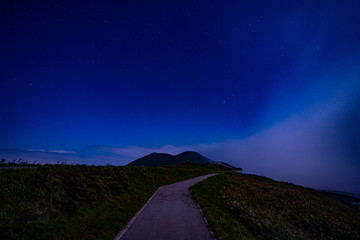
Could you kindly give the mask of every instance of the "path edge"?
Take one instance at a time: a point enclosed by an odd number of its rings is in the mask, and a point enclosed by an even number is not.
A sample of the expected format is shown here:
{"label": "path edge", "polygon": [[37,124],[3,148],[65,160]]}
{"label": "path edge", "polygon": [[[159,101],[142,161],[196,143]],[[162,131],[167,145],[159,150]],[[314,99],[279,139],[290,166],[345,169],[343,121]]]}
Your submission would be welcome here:
{"label": "path edge", "polygon": [[210,226],[201,208],[197,202],[192,198],[195,203],[196,204],[198,209],[200,212],[202,216],[204,221],[205,221],[206,224],[208,229],[210,232],[213,239],[213,240],[217,240],[214,233],[210,227]]}
{"label": "path edge", "polygon": [[159,187],[155,192],[148,200],[146,203],[136,214],[121,231],[120,233],[116,235],[116,237],[112,240],[120,240],[121,238],[131,226],[132,224],[136,219],[142,212],[147,206],[155,196],[162,187]]}
{"label": "path edge", "polygon": [[[192,199],[196,205],[202,216],[204,221],[205,221],[207,227],[210,232],[211,236],[212,236],[213,240],[217,240],[215,235],[210,226],[205,216],[205,215],[200,206],[197,202],[193,197],[189,188],[190,194],[190,195]],[[209,176],[212,177],[218,175],[218,173],[214,173],[214,175],[213,176]],[[207,178],[203,180],[201,181],[203,181],[207,179]]]}

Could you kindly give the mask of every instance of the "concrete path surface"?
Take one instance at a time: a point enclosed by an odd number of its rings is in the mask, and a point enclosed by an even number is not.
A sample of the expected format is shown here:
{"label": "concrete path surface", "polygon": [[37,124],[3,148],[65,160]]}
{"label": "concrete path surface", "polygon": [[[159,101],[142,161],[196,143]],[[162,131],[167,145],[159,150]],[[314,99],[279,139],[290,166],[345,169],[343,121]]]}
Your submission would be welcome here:
{"label": "concrete path surface", "polygon": [[205,220],[193,199],[191,197],[189,187],[209,177],[215,175],[213,174],[202,176],[165,186],[161,187],[138,213],[121,233],[119,233],[115,239],[128,240],[150,240],[154,239],[159,240],[209,240],[213,238]]}

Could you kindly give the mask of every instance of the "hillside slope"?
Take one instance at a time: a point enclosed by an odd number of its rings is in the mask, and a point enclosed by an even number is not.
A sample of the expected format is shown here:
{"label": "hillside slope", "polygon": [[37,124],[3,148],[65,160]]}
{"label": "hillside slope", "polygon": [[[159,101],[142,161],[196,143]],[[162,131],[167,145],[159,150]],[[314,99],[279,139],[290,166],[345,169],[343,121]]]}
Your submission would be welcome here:
{"label": "hillside slope", "polygon": [[160,186],[214,172],[215,168],[193,163],[186,163],[175,166],[153,168],[137,167],[88,166],[59,165],[37,166],[6,170],[0,173],[0,239],[113,239],[156,190]]}
{"label": "hillside slope", "polygon": [[185,151],[187,152],[184,152],[174,156],[169,154],[163,153],[152,153],[148,155],[138,159],[126,165],[131,166],[141,166],[152,167],[169,165],[178,164],[185,162],[194,162],[198,163],[205,164],[211,160],[207,158],[198,153],[190,151]]}
{"label": "hillside slope", "polygon": [[203,210],[210,226],[219,240],[247,239],[333,239],[360,240],[360,212],[337,200],[328,197],[324,194],[314,190],[288,183],[274,181],[268,178],[252,175],[230,173],[217,175],[197,184],[191,188],[192,194]]}

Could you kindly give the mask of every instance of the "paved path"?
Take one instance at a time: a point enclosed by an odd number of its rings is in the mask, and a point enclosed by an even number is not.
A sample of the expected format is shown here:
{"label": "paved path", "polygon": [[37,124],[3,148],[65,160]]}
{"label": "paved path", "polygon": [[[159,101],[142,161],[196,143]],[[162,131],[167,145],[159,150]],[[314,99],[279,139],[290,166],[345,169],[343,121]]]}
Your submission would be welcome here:
{"label": "paved path", "polygon": [[201,213],[193,199],[191,197],[189,187],[215,174],[211,174],[168,185],[161,187],[136,218],[126,231],[119,234],[116,239],[126,240],[149,240],[153,239],[160,240],[208,240],[213,239],[206,223]]}

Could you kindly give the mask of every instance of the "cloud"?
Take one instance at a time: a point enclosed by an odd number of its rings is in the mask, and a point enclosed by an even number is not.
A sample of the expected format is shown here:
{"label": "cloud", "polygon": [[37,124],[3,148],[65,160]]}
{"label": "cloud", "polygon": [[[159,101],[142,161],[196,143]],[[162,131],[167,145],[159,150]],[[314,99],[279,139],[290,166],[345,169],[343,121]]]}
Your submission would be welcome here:
{"label": "cloud", "polygon": [[[245,172],[267,176],[279,180],[291,182],[315,188],[339,190],[359,193],[358,186],[360,186],[360,158],[358,138],[359,129],[358,125],[360,114],[358,93],[360,88],[359,71],[350,72],[347,76],[341,72],[330,72],[312,83],[299,97],[288,102],[286,97],[279,96],[269,101],[269,105],[259,122],[259,126],[253,130],[253,134],[241,139],[226,139],[218,142],[189,145],[178,145],[166,144],[161,146],[147,147],[133,145],[124,147],[96,146],[91,149],[80,151],[33,149],[21,150],[6,153],[7,158],[12,159],[21,157],[25,160],[33,160],[45,162],[67,161],[71,162],[103,165],[108,163],[116,165],[123,165],[153,152],[169,153],[174,155],[186,151],[195,151],[215,161],[224,161],[243,168]],[[287,108],[285,114],[277,114],[283,108]],[[333,78],[344,79],[338,82]],[[287,107],[290,104],[291,108],[284,107],[284,101]],[[4,152],[0,149],[0,153],[4,156]],[[286,92],[286,88],[279,92]]]}
{"label": "cloud", "polygon": [[27,161],[30,163],[36,162],[37,163],[43,164],[47,163],[51,164],[55,164],[59,162],[65,162],[68,164],[77,164],[75,163],[83,164],[104,165],[108,164],[119,165],[125,165],[128,161],[124,160],[118,156],[106,156],[99,154],[95,152],[91,154],[87,154],[86,152],[77,151],[59,150],[31,149],[0,149],[0,157],[8,160],[9,161],[16,160],[21,158],[23,161]]}
{"label": "cloud", "polygon": [[26,149],[26,151],[35,152],[51,153],[66,154],[76,154],[76,152],[75,151],[61,150],[53,150],[37,149]]}
{"label": "cloud", "polygon": [[139,146],[117,147],[99,147],[98,151],[108,152],[118,156],[125,162],[129,162],[153,152],[157,152],[174,154],[178,154],[184,151],[195,151],[215,161],[224,161],[239,167],[243,168],[245,172],[255,174],[267,176],[278,180],[291,182],[309,187],[324,189],[332,189],[353,192],[358,192],[357,186],[360,186],[359,165],[355,164],[339,142],[337,134],[334,128],[334,122],[338,113],[331,111],[324,110],[323,112],[309,118],[306,116],[293,116],[268,128],[262,130],[244,139],[230,139],[218,142],[206,144],[176,146],[168,144],[161,146],[148,148]]}
{"label": "cloud", "polygon": [[[360,87],[359,81],[360,71],[349,71],[329,72],[318,79],[314,80],[300,96],[289,103],[285,97],[278,96],[269,104],[268,108],[254,133],[242,139],[227,139],[219,142],[193,145],[176,146],[169,144],[157,147],[148,148],[139,146],[117,147],[100,147],[98,151],[108,152],[116,155],[128,162],[153,152],[161,152],[176,154],[189,150],[198,152],[215,161],[225,161],[239,167],[243,167],[245,172],[263,175],[279,180],[291,182],[314,188],[339,190],[359,193],[358,186],[360,186],[360,173],[358,133],[358,124],[360,115],[358,94]],[[284,108],[284,104],[289,107],[284,115],[277,113]],[[287,92],[284,88],[281,92]]]}

